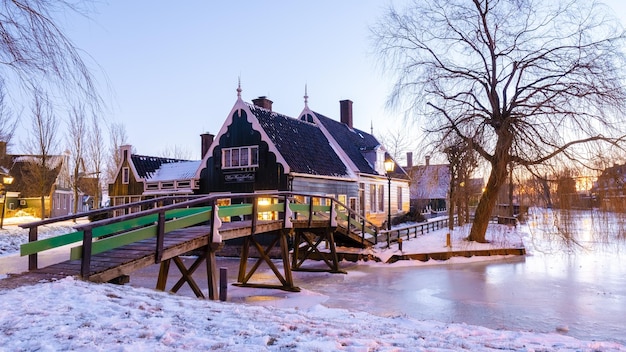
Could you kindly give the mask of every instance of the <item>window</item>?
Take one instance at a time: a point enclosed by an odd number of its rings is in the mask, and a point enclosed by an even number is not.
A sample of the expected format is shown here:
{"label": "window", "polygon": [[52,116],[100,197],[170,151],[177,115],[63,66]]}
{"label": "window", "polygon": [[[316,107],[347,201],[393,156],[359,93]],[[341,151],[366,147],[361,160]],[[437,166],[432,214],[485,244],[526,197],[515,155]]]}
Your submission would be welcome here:
{"label": "window", "polygon": [[402,211],[402,205],[403,201],[402,194],[402,187],[397,187],[397,209],[398,211]]}
{"label": "window", "polygon": [[372,212],[376,212],[377,210],[377,204],[376,200],[377,196],[376,189],[376,185],[370,185],[370,211]]}
{"label": "window", "polygon": [[379,193],[378,206],[379,212],[384,212],[385,210],[385,204],[384,206],[385,201],[384,192],[385,192],[385,188],[383,185],[379,185],[378,189]]}
{"label": "window", "polygon": [[123,184],[127,184],[129,183],[130,173],[129,167],[123,167],[122,170],[122,182]]}
{"label": "window", "polygon": [[278,219],[278,214],[277,212],[267,211],[262,211],[264,210],[273,204],[277,204],[277,199],[275,198],[258,198],[257,202],[259,208],[258,211],[258,220],[274,220]]}
{"label": "window", "polygon": [[247,147],[226,148],[222,150],[222,168],[228,169],[229,168],[241,168],[258,166],[258,146],[245,146]]}
{"label": "window", "polygon": [[[230,206],[231,204],[231,199],[229,198],[225,198],[223,199],[217,199],[216,204],[219,207],[226,206]],[[221,221],[224,222],[229,222],[231,221],[231,217],[229,216],[224,216],[226,217],[221,217]]]}

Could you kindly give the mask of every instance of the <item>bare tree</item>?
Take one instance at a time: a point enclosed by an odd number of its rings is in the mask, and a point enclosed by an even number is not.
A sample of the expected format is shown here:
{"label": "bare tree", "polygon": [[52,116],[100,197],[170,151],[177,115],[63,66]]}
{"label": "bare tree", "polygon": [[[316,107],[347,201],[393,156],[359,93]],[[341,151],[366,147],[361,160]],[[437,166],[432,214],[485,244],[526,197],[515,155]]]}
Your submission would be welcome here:
{"label": "bare tree", "polygon": [[94,205],[96,209],[101,207],[101,174],[103,170],[103,164],[105,156],[105,144],[104,137],[98,117],[94,114],[92,116],[91,127],[89,135],[89,139],[87,142],[87,158],[90,171],[95,175],[96,181],[96,188],[94,194]]}
{"label": "bare tree", "polygon": [[45,197],[51,195],[50,192],[51,181],[54,177],[54,170],[58,168],[61,162],[55,156],[56,149],[58,145],[57,136],[58,124],[58,120],[46,95],[36,91],[34,98],[29,136],[25,146],[32,156],[27,168],[28,178],[32,180],[32,184],[34,187],[34,193],[40,197],[41,207],[41,220],[46,216]]}
{"label": "bare tree", "polygon": [[115,177],[118,167],[122,161],[122,155],[120,155],[120,147],[126,144],[128,139],[125,127],[122,123],[111,123],[109,126],[110,148],[110,157],[108,158],[107,171],[107,178],[109,182],[113,181]]}
{"label": "bare tree", "polygon": [[163,149],[160,154],[159,156],[166,158],[178,159],[185,160],[191,160],[192,154],[188,149],[175,145],[173,146],[169,146]]}
{"label": "bare tree", "polygon": [[454,224],[455,206],[459,226],[469,220],[470,182],[471,176],[477,166],[475,153],[471,147],[464,141],[454,137],[447,140],[451,143],[443,149],[446,155],[449,163],[450,180],[449,191],[449,205],[448,209],[449,217],[449,229],[453,230]]}
{"label": "bare tree", "polygon": [[66,35],[54,16],[71,12],[76,14],[83,15],[87,12],[86,2],[55,1],[37,0],[0,0],[0,75],[4,77],[14,77],[16,82],[20,82],[23,86],[34,94],[53,89],[63,92],[66,99],[92,103],[94,106],[98,106],[100,101],[92,76],[79,51]]}
{"label": "bare tree", "polygon": [[392,157],[395,160],[402,160],[405,158],[406,152],[414,149],[414,144],[415,138],[411,138],[409,129],[408,131],[406,127],[400,127],[396,130],[389,129],[383,134],[376,137],[385,147],[387,151]]}
{"label": "bare tree", "polygon": [[622,48],[625,37],[617,19],[611,18],[607,8],[594,1],[572,0],[553,1],[517,0],[419,0],[402,11],[391,8],[383,19],[372,30],[385,67],[397,71],[397,81],[391,94],[390,104],[406,103],[419,116],[431,138],[446,133],[457,136],[471,145],[474,150],[490,164],[490,176],[477,208],[469,239],[482,242],[501,187],[506,183],[509,163],[535,171],[536,166],[562,161],[583,165],[588,158],[583,145],[591,143],[622,143],[625,126],[621,121],[626,101]]}
{"label": "bare tree", "polygon": [[88,129],[86,121],[84,106],[80,105],[72,108],[69,113],[67,136],[67,142],[69,146],[72,177],[70,177],[70,184],[73,194],[73,213],[76,214],[79,212],[79,186],[81,177],[85,170],[84,159],[86,152],[86,142]]}
{"label": "bare tree", "polygon": [[18,119],[14,117],[13,113],[9,107],[6,100],[5,87],[4,81],[0,79],[0,141],[6,142],[7,145],[9,145],[14,136],[17,125]]}

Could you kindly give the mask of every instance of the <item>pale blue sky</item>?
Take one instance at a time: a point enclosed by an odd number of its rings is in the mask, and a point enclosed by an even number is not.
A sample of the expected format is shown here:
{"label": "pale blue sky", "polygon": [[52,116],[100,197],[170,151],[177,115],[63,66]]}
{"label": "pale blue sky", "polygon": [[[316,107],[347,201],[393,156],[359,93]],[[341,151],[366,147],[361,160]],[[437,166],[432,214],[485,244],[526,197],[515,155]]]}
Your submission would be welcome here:
{"label": "pale blue sky", "polygon": [[[309,105],[313,110],[332,118],[339,118],[339,100],[349,99],[354,102],[354,126],[369,132],[372,123],[376,135],[398,129],[403,123],[403,112],[386,110],[385,103],[393,81],[378,66],[369,35],[369,27],[380,18],[390,3],[401,6],[407,0],[225,1],[181,1],[175,2],[139,0],[133,1],[112,0],[108,2],[97,2],[90,20],[76,16],[67,17],[64,25],[75,44],[93,58],[94,73],[100,82],[104,83],[103,73],[108,77],[109,92],[103,87],[103,95],[108,107],[104,117],[108,121],[121,122],[125,125],[129,140],[138,154],[157,155],[176,146],[188,152],[190,158],[200,159],[200,133],[217,133],[236,100],[237,81],[240,77],[244,100],[249,101],[264,94],[274,101],[274,111],[294,117],[303,109],[304,85],[308,85]],[[607,0],[617,15],[623,17],[626,7],[621,0]],[[419,126],[408,128],[419,139]]]}
{"label": "pale blue sky", "polygon": [[71,23],[70,34],[77,45],[91,55],[107,74],[112,95],[104,95],[110,104],[107,119],[125,124],[130,142],[139,154],[158,155],[163,150],[176,145],[190,152],[193,158],[200,158],[200,132],[217,133],[236,100],[237,82],[240,76],[244,100],[249,101],[264,94],[274,101],[273,110],[294,117],[303,109],[304,86],[308,85],[309,107],[331,118],[339,118],[339,100],[349,99],[354,102],[354,127],[369,131],[372,120],[376,130],[388,126],[390,119],[399,120],[401,114],[385,111],[385,100],[390,85],[376,65],[376,56],[370,53],[369,27],[383,12],[389,1],[366,0],[324,1],[224,1],[220,2],[198,1],[165,2],[161,1],[115,1],[97,5],[91,20],[80,19]]}

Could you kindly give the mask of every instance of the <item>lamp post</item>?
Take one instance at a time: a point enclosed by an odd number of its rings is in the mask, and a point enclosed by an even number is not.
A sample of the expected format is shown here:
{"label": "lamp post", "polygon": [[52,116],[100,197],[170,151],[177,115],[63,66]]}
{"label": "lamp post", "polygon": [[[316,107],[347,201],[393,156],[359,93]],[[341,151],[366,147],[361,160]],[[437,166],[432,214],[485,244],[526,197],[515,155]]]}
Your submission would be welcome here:
{"label": "lamp post", "polygon": [[395,168],[395,164],[393,160],[389,158],[385,160],[384,165],[388,181],[388,211],[387,230],[391,230],[391,172],[393,172]]}
{"label": "lamp post", "polygon": [[7,198],[6,199],[7,191],[6,186],[12,184],[12,183],[14,179],[13,177],[9,175],[5,175],[2,179],[2,199],[3,197],[2,210],[0,220],[0,229],[3,229],[4,215],[5,217],[5,210]]}

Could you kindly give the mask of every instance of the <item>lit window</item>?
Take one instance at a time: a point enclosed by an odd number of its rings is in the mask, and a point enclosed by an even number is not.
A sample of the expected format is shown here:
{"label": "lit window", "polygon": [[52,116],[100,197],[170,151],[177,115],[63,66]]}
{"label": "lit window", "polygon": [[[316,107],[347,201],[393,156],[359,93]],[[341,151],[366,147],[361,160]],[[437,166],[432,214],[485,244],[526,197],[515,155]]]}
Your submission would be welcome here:
{"label": "lit window", "polygon": [[[216,205],[219,207],[226,206],[230,206],[231,204],[231,199],[229,198],[225,198],[223,199],[219,199],[216,201]],[[231,221],[231,217],[229,216],[224,216],[226,217],[221,217],[222,222],[229,222]]]}
{"label": "lit window", "polygon": [[258,216],[258,220],[274,220],[278,219],[278,215],[277,212],[267,211],[262,211],[264,207],[265,208],[273,204],[276,204],[277,200],[278,199],[272,198],[258,198],[258,203],[259,209]]}

